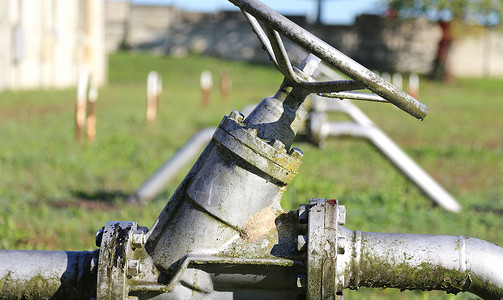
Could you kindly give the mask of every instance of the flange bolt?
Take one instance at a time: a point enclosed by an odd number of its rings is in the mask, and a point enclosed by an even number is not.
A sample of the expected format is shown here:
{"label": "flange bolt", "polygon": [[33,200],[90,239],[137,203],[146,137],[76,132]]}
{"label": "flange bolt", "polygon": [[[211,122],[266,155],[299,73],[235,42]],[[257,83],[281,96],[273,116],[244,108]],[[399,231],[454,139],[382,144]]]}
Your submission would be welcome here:
{"label": "flange bolt", "polygon": [[132,244],[133,248],[141,248],[145,243],[145,236],[144,232],[140,230],[137,230],[133,232],[132,239]]}
{"label": "flange bolt", "polygon": [[141,271],[141,265],[139,260],[128,260],[127,275],[130,276],[134,276],[138,275]]}
{"label": "flange bolt", "polygon": [[95,243],[97,247],[100,247],[101,245],[102,240],[103,236],[104,227],[100,229],[96,232],[96,236]]}
{"label": "flange bolt", "polygon": [[241,123],[244,119],[244,115],[239,112],[240,111],[234,110],[229,114],[229,118],[232,120],[236,121],[237,123]]}
{"label": "flange bolt", "polygon": [[305,252],[307,249],[307,236],[305,235],[299,235],[297,241],[297,248],[299,252]]}
{"label": "flange bolt", "polygon": [[275,149],[286,153],[286,151],[284,143],[282,141],[274,139],[271,143],[272,147],[275,148]]}
{"label": "flange bolt", "polygon": [[301,160],[303,156],[303,152],[299,149],[295,147],[292,147],[292,148],[289,153],[292,157],[298,160]]}
{"label": "flange bolt", "polygon": [[297,287],[301,288],[305,288],[306,284],[306,274],[304,273],[302,273],[297,275]]}
{"label": "flange bolt", "polygon": [[298,220],[300,224],[306,224],[308,220],[308,215],[307,204],[302,204],[299,206],[298,213]]}
{"label": "flange bolt", "polygon": [[344,225],[346,221],[346,210],[344,205],[338,205],[338,224],[340,225]]}

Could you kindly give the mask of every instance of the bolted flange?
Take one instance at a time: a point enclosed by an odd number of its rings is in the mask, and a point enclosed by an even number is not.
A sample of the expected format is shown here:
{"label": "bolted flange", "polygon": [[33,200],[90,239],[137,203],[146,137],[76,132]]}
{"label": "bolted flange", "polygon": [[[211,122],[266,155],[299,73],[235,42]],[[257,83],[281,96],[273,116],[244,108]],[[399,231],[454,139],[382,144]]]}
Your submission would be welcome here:
{"label": "bolted flange", "polygon": [[[345,220],[345,207],[338,205],[338,200],[332,199],[311,199],[309,205],[299,209],[299,221],[307,217],[307,295],[307,299],[334,299],[337,292],[337,288],[334,284],[335,278],[337,278],[337,269],[336,262],[337,255],[344,255],[346,240],[340,233],[339,225],[344,224]],[[301,237],[300,235],[297,241],[299,249],[303,248]]]}

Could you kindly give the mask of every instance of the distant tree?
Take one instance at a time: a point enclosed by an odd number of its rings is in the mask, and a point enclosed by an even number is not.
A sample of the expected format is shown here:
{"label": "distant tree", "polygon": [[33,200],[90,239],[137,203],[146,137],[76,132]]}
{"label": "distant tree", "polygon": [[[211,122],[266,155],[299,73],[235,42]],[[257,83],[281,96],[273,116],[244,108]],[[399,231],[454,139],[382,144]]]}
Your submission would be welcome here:
{"label": "distant tree", "polygon": [[437,79],[441,80],[445,80],[449,74],[446,65],[449,50],[453,39],[452,22],[471,23],[475,23],[484,26],[493,26],[499,24],[503,15],[503,0],[383,0],[386,5],[388,10],[387,15],[398,15],[404,18],[411,18],[423,16],[436,20],[441,28],[442,32],[442,36],[439,42],[436,58],[432,70],[432,76]]}

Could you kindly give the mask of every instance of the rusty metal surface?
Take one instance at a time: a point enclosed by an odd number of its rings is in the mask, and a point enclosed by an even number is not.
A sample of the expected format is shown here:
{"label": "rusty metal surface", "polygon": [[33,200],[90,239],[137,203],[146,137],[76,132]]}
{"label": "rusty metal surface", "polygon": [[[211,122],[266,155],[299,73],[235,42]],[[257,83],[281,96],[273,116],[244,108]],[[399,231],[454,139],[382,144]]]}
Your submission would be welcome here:
{"label": "rusty metal surface", "polygon": [[[503,295],[503,248],[489,242],[474,238],[461,236],[379,233],[352,231],[341,226],[345,224],[345,207],[340,205],[333,199],[311,199],[310,204],[299,208],[299,220],[308,221],[306,236],[299,237],[299,249],[307,252],[307,299],[332,299],[337,295],[342,295],[342,291],[347,288],[356,290],[360,287],[389,288],[398,288],[402,290],[442,290],[449,293],[470,292],[487,299],[501,299]],[[307,239],[307,247],[303,248],[305,239]]]}
{"label": "rusty metal surface", "polygon": [[307,292],[307,299],[329,299],[334,297],[337,291],[334,283],[337,276],[336,261],[337,254],[344,252],[344,237],[339,234],[339,226],[345,223],[345,210],[344,206],[338,204],[337,200],[333,199],[329,200],[323,199],[311,199],[309,204],[306,209],[308,219],[307,224],[307,263],[307,284],[306,288]]}

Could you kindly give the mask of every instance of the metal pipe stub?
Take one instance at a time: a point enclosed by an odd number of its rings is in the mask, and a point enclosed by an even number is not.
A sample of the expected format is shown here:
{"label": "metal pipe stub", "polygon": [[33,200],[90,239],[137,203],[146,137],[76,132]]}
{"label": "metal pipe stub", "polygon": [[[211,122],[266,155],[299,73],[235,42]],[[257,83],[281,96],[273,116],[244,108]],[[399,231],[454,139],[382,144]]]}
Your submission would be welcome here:
{"label": "metal pipe stub", "polygon": [[98,250],[92,251],[51,251],[29,250],[0,250],[0,299],[88,299],[96,297],[96,267],[98,259]]}

